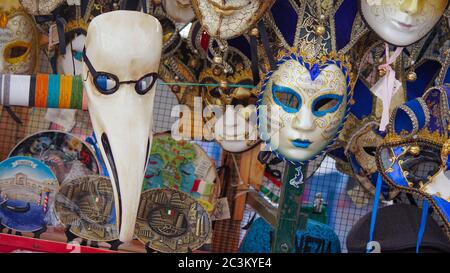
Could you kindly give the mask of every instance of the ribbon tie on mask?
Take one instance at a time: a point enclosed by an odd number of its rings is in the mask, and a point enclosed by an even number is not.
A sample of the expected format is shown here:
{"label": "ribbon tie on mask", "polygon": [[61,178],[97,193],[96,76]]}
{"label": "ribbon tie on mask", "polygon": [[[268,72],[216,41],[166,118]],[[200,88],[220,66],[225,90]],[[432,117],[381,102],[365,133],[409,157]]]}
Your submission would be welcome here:
{"label": "ribbon tie on mask", "polygon": [[382,87],[374,94],[381,99],[383,108],[382,115],[380,123],[380,131],[385,131],[386,126],[389,122],[389,116],[390,104],[393,96],[395,92],[395,81],[396,79],[395,74],[395,70],[391,66],[392,62],[393,64],[397,58],[403,51],[403,47],[397,47],[393,55],[389,56],[390,51],[389,50],[389,45],[386,43],[385,47],[386,63],[379,66],[378,68],[381,70],[385,70],[387,72],[383,78]]}

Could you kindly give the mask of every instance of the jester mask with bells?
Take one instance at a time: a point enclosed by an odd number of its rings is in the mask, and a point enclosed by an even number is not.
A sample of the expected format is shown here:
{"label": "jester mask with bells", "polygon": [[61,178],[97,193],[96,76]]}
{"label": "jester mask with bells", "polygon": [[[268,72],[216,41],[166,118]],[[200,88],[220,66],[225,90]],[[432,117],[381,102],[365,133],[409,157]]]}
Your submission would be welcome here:
{"label": "jester mask with bells", "polygon": [[119,234],[119,239],[124,242],[132,239],[146,165],[151,146],[153,109],[155,86],[162,48],[162,28],[157,19],[150,15],[133,11],[114,11],[97,16],[92,20],[89,26],[83,58],[84,60],[83,73],[85,88],[87,92],[89,110],[94,130],[100,145],[100,149],[112,181]]}
{"label": "jester mask with bells", "polygon": [[258,102],[258,124],[261,137],[275,154],[293,163],[307,162],[321,153],[337,136],[347,115],[351,89],[350,65],[343,57],[339,57],[334,54],[311,62],[293,53],[282,58],[278,63],[278,69],[267,74],[261,89]]}
{"label": "jester mask with bells", "polygon": [[[65,39],[64,48],[60,48],[57,60],[57,71],[59,74],[72,75],[80,75],[82,72],[82,54],[86,39],[88,25],[87,21],[92,11],[86,10],[84,16],[80,16],[81,10],[81,6],[73,5],[66,10],[68,15],[66,15],[68,22],[64,26],[64,37],[59,37]],[[61,42],[59,46],[63,45]]]}
{"label": "jester mask with bells", "polygon": [[450,231],[450,174],[447,169],[450,165],[449,152],[450,143],[449,138],[449,113],[450,87],[437,87],[428,90],[422,97],[408,102],[394,110],[388,129],[387,134],[377,152],[376,160],[378,168],[384,179],[389,185],[401,191],[417,194],[429,201],[443,221],[447,231]]}
{"label": "jester mask with bells", "polygon": [[246,32],[250,28],[256,24],[274,2],[274,0],[230,0],[226,1],[222,0],[192,0],[192,5],[197,16],[203,26],[210,35],[217,38],[228,39],[238,36]]}
{"label": "jester mask with bells", "polygon": [[30,74],[34,73],[37,67],[38,49],[38,33],[33,19],[25,13],[17,0],[0,1],[0,73],[21,74]]}
{"label": "jester mask with bells", "polygon": [[360,3],[362,15],[368,25],[380,38],[389,43],[398,46],[406,46],[415,43],[427,35],[438,22],[442,16],[448,4],[448,0],[360,0]]}
{"label": "jester mask with bells", "polygon": [[208,106],[214,106],[221,110],[221,115],[215,116],[213,120],[208,122],[208,124],[214,124],[213,130],[215,139],[226,152],[239,153],[250,149],[260,142],[257,135],[256,113],[256,109],[255,105],[257,97],[257,90],[251,87],[253,83],[250,60],[241,52],[237,48],[230,47],[228,54],[227,62],[230,66],[232,72],[214,67],[205,69],[200,73],[199,80],[201,84],[216,84],[219,86],[203,86],[201,90],[203,101]]}
{"label": "jester mask with bells", "polygon": [[[355,133],[351,137],[346,147],[345,152],[352,170],[352,176],[354,176],[364,189],[374,195],[379,172],[376,163],[376,149],[382,144],[384,133],[379,131],[379,123],[365,119],[356,127]],[[385,200],[390,200],[394,198],[398,195],[398,191],[387,184],[383,182],[381,189],[381,198]]]}

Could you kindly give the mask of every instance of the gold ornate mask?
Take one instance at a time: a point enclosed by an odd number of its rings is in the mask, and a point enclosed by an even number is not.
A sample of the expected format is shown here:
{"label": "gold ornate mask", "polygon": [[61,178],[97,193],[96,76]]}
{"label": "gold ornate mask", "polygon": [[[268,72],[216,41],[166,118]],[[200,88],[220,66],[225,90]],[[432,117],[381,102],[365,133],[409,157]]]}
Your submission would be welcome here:
{"label": "gold ornate mask", "polygon": [[274,2],[274,0],[231,0],[227,1],[219,0],[192,0],[192,5],[197,16],[202,24],[210,35],[217,38],[228,39],[241,35],[254,25],[271,6]]}
{"label": "gold ornate mask", "polygon": [[54,10],[65,2],[64,0],[19,0],[21,4],[24,8],[27,13],[34,16],[43,15],[50,15],[53,10],[54,12]]}
{"label": "gold ornate mask", "polygon": [[[31,74],[35,72],[37,65],[38,50],[37,43],[37,39],[38,35],[34,20],[28,15],[16,6],[8,6],[8,2],[0,4],[0,72],[4,73],[19,74]],[[7,6],[11,8],[8,9],[4,8]]]}
{"label": "gold ornate mask", "polygon": [[252,75],[247,71],[241,71],[231,76],[220,75],[218,76],[214,75],[214,69],[205,69],[200,75],[200,82],[204,84],[222,84],[222,86],[210,87],[202,87],[202,96],[206,105],[216,105],[220,106],[231,105],[236,105],[240,104],[244,105],[248,105],[252,97],[254,98],[253,105],[256,101],[256,97],[255,90],[247,89],[249,88],[239,87],[235,88],[226,86],[226,83],[230,83],[244,85],[249,85],[253,84],[252,79]]}
{"label": "gold ornate mask", "polygon": [[[373,194],[375,191],[376,182],[378,175],[378,171],[376,163],[376,154],[377,148],[383,143],[383,137],[377,129],[379,128],[379,123],[375,122],[367,122],[358,129],[351,138],[347,147],[346,152],[349,161],[353,172],[353,175],[362,186],[366,190]],[[391,188],[384,183],[382,186],[382,195],[385,200],[392,200],[398,193],[398,191]]]}
{"label": "gold ornate mask", "polygon": [[[231,105],[243,105],[256,104],[257,90],[246,88],[244,86],[253,85],[253,76],[250,69],[251,64],[249,59],[237,49],[233,48],[229,48],[227,59],[227,63],[229,64],[228,70],[220,68],[219,66],[214,65],[205,69],[200,73],[199,82],[203,84],[218,84],[221,86],[203,86],[201,91],[203,99],[206,105],[216,105],[220,106]],[[244,87],[229,87],[228,84],[241,85]]]}

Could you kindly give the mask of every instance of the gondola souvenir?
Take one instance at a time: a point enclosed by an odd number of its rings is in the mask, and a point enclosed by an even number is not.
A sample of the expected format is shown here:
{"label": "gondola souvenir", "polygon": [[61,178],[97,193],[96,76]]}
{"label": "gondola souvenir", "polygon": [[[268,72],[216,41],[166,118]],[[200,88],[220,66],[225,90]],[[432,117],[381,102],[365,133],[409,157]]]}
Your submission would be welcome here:
{"label": "gondola souvenir", "polygon": [[97,242],[107,242],[115,240],[118,238],[114,206],[113,190],[111,182],[108,178],[97,176],[85,176],[74,179],[63,184],[60,188],[56,197],[55,206],[55,212],[60,222],[73,234],[87,240],[91,240]]}
{"label": "gondola souvenir", "polygon": [[51,224],[49,217],[50,208],[53,204],[58,187],[58,183],[55,176],[49,168],[37,159],[21,156],[9,158],[0,164],[0,222],[2,228],[6,227],[19,232],[33,232],[38,233],[46,230],[48,224]]}
{"label": "gondola souvenir", "polygon": [[28,136],[15,146],[10,153],[9,157],[18,156],[29,156],[38,159],[50,167],[55,174],[60,184],[62,184],[65,180],[67,175],[80,166],[85,169],[89,170],[93,174],[99,174],[99,165],[94,153],[88,145],[76,137],[67,133],[56,131],[44,131]]}
{"label": "gondola souvenir", "polygon": [[[83,56],[84,64],[83,74],[84,84],[88,97],[89,113],[102,156],[105,160],[105,164],[113,184],[116,216],[120,241],[126,242],[132,239],[141,190],[152,141],[152,131],[153,107],[158,69],[160,61],[162,48],[162,26],[155,17],[137,11],[113,11],[95,17],[90,23]],[[129,130],[131,125],[134,130]]]}
{"label": "gondola souvenir", "polygon": [[209,240],[211,235],[212,229],[210,217],[204,208],[200,204],[183,192],[171,189],[155,189],[146,191],[142,193],[141,200],[137,217],[135,234],[139,240],[149,248],[164,253],[183,253],[190,252],[199,248]]}

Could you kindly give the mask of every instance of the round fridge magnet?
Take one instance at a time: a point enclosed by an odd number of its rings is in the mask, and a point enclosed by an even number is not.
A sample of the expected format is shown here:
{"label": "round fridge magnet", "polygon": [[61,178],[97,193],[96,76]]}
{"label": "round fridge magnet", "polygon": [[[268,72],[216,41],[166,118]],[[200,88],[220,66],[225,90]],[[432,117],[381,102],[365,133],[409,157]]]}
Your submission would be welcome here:
{"label": "round fridge magnet", "polygon": [[0,163],[0,222],[2,226],[19,232],[33,232],[37,233],[45,231],[49,217],[50,206],[52,205],[59,185],[55,176],[49,168],[37,159],[25,157],[12,157]]}
{"label": "round fridge magnet", "polygon": [[118,234],[116,224],[116,218],[112,185],[109,179],[101,176],[92,175],[74,179],[63,184],[60,188],[55,200],[55,211],[58,218],[63,225],[73,234],[83,239],[99,242],[109,242],[118,239]]}
{"label": "round fridge magnet", "polygon": [[23,139],[11,152],[9,157],[16,156],[29,156],[40,160],[50,167],[61,185],[68,176],[72,177],[75,176],[72,172],[83,172],[79,175],[86,173],[86,170],[94,174],[99,174],[99,165],[94,154],[88,145],[73,135],[64,132],[56,131],[44,131],[29,136]]}
{"label": "round fridge magnet", "polygon": [[149,190],[142,193],[137,217],[135,234],[139,240],[151,249],[165,253],[186,253],[198,249],[209,240],[212,230],[210,217],[202,205],[186,194],[180,191],[165,188]]}

